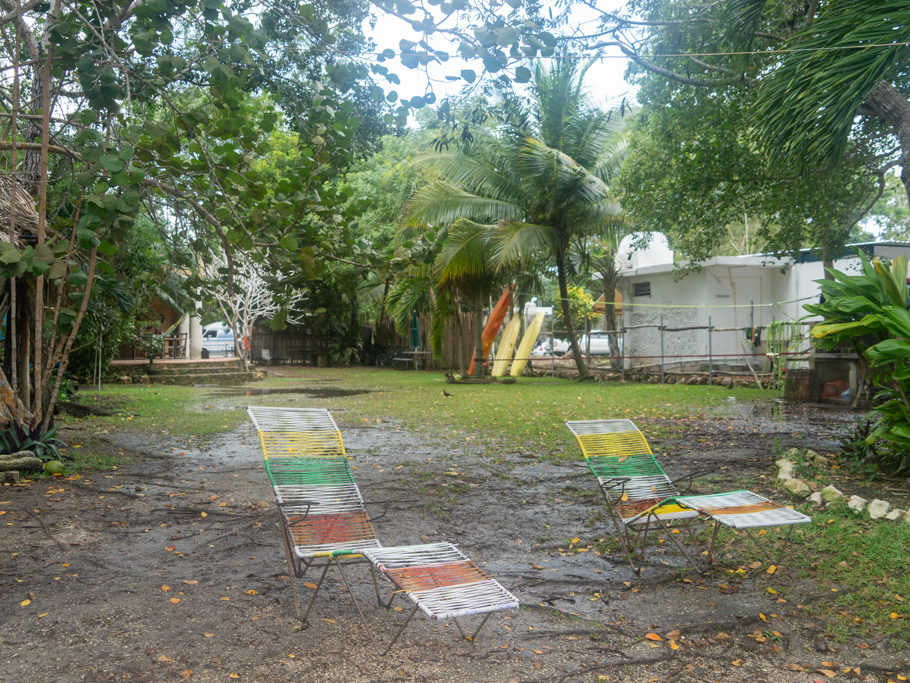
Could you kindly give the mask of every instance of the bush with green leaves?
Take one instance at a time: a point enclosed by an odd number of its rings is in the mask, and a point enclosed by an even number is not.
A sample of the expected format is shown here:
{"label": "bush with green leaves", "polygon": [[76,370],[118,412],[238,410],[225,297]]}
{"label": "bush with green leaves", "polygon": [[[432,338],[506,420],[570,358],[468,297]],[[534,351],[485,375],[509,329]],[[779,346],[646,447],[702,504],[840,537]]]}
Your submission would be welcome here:
{"label": "bush with green leaves", "polygon": [[907,258],[901,255],[889,264],[877,259],[871,262],[860,253],[862,272],[854,276],[830,269],[833,280],[819,280],[823,297],[821,303],[803,306],[807,311],[822,317],[824,322],[813,327],[812,335],[819,347],[830,350],[839,344],[848,343],[856,350],[867,367],[870,377],[878,389],[870,416],[873,427],[864,440],[868,444],[884,441],[878,464],[881,469],[895,473],[910,473],[910,402],[910,313],[908,309]]}

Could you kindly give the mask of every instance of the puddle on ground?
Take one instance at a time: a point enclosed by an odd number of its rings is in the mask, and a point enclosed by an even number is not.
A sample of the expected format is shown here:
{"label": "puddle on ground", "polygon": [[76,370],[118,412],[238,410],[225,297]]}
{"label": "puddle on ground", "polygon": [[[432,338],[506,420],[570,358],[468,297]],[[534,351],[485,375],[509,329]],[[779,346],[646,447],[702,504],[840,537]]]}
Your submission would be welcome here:
{"label": "puddle on ground", "polygon": [[224,387],[208,392],[212,395],[219,396],[257,396],[287,394],[301,394],[316,398],[330,398],[343,397],[371,393],[370,390],[360,389],[345,389],[330,387],[298,387],[264,388]]}

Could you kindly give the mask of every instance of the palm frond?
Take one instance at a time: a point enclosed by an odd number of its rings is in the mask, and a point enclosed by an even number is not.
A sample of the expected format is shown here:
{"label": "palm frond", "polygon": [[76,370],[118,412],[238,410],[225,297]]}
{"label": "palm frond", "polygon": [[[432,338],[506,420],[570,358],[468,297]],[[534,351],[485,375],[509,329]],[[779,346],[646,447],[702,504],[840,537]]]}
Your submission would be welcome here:
{"label": "palm frond", "polygon": [[[793,164],[800,168],[826,166],[841,159],[847,148],[857,109],[877,84],[892,75],[895,65],[906,59],[910,51],[902,45],[875,47],[871,46],[910,42],[910,7],[905,0],[880,0],[874,3],[844,1],[825,3],[822,15],[804,30],[795,34],[785,46],[801,50],[784,56],[780,65],[760,86],[754,120],[756,127],[764,133],[763,145],[772,160],[780,165]],[[870,48],[844,50],[839,47],[869,44]]]}
{"label": "palm frond", "polygon": [[449,231],[449,238],[437,257],[437,263],[440,285],[446,285],[458,281],[467,281],[482,280],[491,274],[491,246],[489,240],[490,226],[462,218],[455,221]]}
{"label": "palm frond", "polygon": [[471,194],[443,181],[437,180],[429,183],[416,190],[405,210],[403,221],[405,225],[410,225],[428,223],[436,225],[448,225],[463,217],[473,220],[491,223],[501,219],[514,218],[522,214],[521,208],[509,202]]}
{"label": "palm frond", "polygon": [[504,265],[508,265],[524,263],[552,253],[554,248],[554,234],[551,226],[517,221],[502,221],[493,229],[494,251],[494,257],[497,262]]}

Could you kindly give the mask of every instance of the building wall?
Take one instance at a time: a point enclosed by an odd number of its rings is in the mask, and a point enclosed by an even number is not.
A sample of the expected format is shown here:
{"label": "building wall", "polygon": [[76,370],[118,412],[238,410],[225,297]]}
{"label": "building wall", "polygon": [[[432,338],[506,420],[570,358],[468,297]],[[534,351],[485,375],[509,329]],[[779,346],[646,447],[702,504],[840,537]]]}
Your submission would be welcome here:
{"label": "building wall", "polygon": [[[661,346],[660,324],[666,328],[707,327],[710,321],[714,328],[735,328],[730,331],[715,330],[711,336],[711,350],[715,366],[723,363],[745,365],[743,354],[758,354],[747,358],[754,368],[768,369],[770,363],[764,355],[767,350],[767,326],[774,321],[793,322],[808,317],[802,305],[819,301],[820,289],[816,281],[825,278],[822,262],[812,260],[788,261],[746,256],[714,258],[700,269],[675,281],[671,263],[644,264],[640,261],[622,277],[619,289],[624,295],[624,353],[627,367],[659,365]],[[708,363],[709,343],[707,329],[678,331],[664,330],[665,367],[685,363]],[[888,244],[864,245],[867,252],[886,259],[910,254],[910,245]],[[834,267],[843,272],[854,274],[860,272],[861,264],[856,256],[835,260]],[[745,328],[761,327],[760,343],[756,345],[746,339]],[[650,282],[650,296],[634,296],[634,284]],[[626,259],[627,269],[633,263]]]}

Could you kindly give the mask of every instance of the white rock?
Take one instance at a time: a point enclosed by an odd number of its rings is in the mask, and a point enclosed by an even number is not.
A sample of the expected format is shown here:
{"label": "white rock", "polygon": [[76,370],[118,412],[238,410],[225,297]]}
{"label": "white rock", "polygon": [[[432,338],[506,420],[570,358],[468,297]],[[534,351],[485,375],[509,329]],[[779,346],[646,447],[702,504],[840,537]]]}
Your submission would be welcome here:
{"label": "white rock", "polygon": [[894,522],[900,521],[905,515],[905,511],[895,508],[894,507],[885,517],[886,520]]}
{"label": "white rock", "polygon": [[798,458],[801,452],[798,448],[790,448],[785,454],[786,457],[791,459]]}
{"label": "white rock", "polygon": [[820,492],[823,501],[827,503],[833,501],[842,499],[844,497],[842,492],[832,485],[828,485]]}
{"label": "white rock", "polygon": [[883,519],[891,509],[891,505],[886,501],[879,499],[874,499],[869,504],[867,511],[873,520]]}
{"label": "white rock", "polygon": [[908,509],[904,515],[903,519],[904,523],[910,525],[910,509]]}
{"label": "white rock", "polygon": [[847,502],[848,507],[856,513],[861,513],[864,509],[868,501],[866,499],[856,495],[852,495]]}
{"label": "white rock", "polygon": [[813,492],[809,497],[810,502],[816,507],[819,507],[823,505],[823,502],[821,492]]}
{"label": "white rock", "polygon": [[811,494],[811,490],[807,484],[801,480],[796,478],[791,478],[784,480],[782,484],[784,488],[793,494],[800,497],[805,498]]}
{"label": "white rock", "polygon": [[815,461],[821,457],[817,452],[811,449],[808,449],[805,454],[806,461]]}
{"label": "white rock", "polygon": [[786,458],[780,458],[776,463],[778,470],[777,478],[780,480],[785,480],[791,478],[793,475],[793,462]]}

